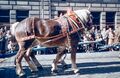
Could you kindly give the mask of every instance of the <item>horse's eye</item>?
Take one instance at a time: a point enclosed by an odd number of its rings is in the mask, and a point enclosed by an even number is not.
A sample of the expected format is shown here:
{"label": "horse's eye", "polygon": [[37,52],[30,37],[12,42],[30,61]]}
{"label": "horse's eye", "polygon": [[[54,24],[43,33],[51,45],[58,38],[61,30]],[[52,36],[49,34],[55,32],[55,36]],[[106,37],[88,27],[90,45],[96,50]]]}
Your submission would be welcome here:
{"label": "horse's eye", "polygon": [[76,18],[77,21],[79,21],[79,18]]}

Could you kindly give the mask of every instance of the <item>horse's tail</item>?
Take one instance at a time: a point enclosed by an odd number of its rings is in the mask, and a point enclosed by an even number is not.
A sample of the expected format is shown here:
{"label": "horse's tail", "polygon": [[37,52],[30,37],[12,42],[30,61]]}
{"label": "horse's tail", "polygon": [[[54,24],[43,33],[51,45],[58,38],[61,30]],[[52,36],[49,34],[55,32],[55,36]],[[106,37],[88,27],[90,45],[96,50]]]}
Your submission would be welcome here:
{"label": "horse's tail", "polygon": [[19,22],[16,22],[12,24],[10,28],[11,32],[12,35],[15,36],[15,29]]}
{"label": "horse's tail", "polygon": [[10,41],[12,41],[12,43],[14,43],[16,47],[18,46],[15,36],[15,32],[16,26],[17,26],[19,22],[16,22],[12,24],[11,25],[10,29],[11,33],[12,38],[11,36]]}

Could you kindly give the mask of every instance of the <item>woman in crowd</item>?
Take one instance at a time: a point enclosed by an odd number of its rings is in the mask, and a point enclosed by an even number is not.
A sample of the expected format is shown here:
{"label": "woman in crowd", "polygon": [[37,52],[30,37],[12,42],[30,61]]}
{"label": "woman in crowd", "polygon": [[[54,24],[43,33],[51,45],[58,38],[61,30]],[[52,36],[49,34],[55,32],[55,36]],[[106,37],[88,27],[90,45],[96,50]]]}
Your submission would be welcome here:
{"label": "woman in crowd", "polygon": [[[109,30],[108,33],[108,45],[112,45],[114,42],[115,34],[113,30],[112,29],[112,28],[107,29]],[[111,51],[114,50],[110,48]]]}

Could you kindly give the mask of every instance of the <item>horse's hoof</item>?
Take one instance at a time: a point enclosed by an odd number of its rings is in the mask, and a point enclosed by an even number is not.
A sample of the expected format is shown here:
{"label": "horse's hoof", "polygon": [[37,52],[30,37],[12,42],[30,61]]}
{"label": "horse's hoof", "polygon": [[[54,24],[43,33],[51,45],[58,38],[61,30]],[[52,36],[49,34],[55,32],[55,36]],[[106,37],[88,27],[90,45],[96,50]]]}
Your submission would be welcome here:
{"label": "horse's hoof", "polygon": [[20,78],[25,76],[25,75],[24,71],[23,73],[17,74]]}
{"label": "horse's hoof", "polygon": [[63,65],[63,69],[67,69],[69,67],[67,65]]}
{"label": "horse's hoof", "polygon": [[39,70],[43,70],[43,68],[44,67],[40,66],[36,68]]}
{"label": "horse's hoof", "polygon": [[52,70],[52,73],[58,73],[58,70]]}
{"label": "horse's hoof", "polygon": [[36,70],[31,70],[31,73],[38,72],[38,69],[34,69]]}
{"label": "horse's hoof", "polygon": [[37,74],[39,72],[37,71],[31,71],[32,74]]}
{"label": "horse's hoof", "polygon": [[79,71],[79,69],[74,69],[74,73],[77,74]]}
{"label": "horse's hoof", "polygon": [[19,76],[19,78],[26,78],[26,77],[25,73],[24,75]]}
{"label": "horse's hoof", "polygon": [[53,75],[57,75],[58,73],[58,71],[57,70],[53,70],[52,73]]}
{"label": "horse's hoof", "polygon": [[25,74],[25,72],[23,71],[16,71],[16,74],[21,77],[22,76],[26,75]]}

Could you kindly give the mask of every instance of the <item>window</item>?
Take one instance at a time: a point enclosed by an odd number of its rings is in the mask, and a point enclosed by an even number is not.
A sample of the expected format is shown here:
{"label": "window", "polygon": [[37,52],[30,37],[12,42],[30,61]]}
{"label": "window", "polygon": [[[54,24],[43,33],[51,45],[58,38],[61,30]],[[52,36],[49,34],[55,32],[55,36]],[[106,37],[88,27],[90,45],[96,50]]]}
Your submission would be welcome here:
{"label": "window", "polygon": [[16,13],[16,19],[17,21],[21,21],[29,16],[29,11],[27,10],[17,10]]}
{"label": "window", "polygon": [[64,1],[64,2],[68,0],[62,0],[60,1]]}
{"label": "window", "polygon": [[10,21],[10,14],[9,16],[10,11],[8,10],[0,10],[0,22],[5,23],[9,23]]}
{"label": "window", "polygon": [[100,28],[100,12],[91,12],[91,13],[93,17],[93,24],[95,27],[96,28],[99,30]]}
{"label": "window", "polygon": [[115,21],[115,12],[106,12],[106,23],[107,27],[110,27],[114,29]]}
{"label": "window", "polygon": [[67,12],[65,11],[58,11],[58,17],[62,14],[63,15]]}

